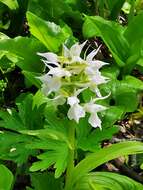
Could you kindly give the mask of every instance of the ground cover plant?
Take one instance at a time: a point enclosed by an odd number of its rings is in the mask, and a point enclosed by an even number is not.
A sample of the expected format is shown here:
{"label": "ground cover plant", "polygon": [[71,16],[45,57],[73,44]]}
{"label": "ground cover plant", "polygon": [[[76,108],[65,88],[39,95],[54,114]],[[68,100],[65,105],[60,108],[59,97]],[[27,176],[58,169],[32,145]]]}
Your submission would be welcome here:
{"label": "ground cover plant", "polygon": [[143,18],[143,0],[137,0],[44,0],[0,0],[0,124],[0,190],[108,190],[143,190],[143,184],[143,131],[142,119],[143,115],[142,97],[143,85],[143,28],[142,24]]}

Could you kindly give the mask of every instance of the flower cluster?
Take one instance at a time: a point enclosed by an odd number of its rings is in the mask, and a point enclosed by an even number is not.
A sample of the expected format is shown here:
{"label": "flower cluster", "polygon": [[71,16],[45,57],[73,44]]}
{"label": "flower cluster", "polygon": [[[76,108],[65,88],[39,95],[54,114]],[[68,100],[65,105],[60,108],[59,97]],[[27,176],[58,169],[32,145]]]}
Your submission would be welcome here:
{"label": "flower cluster", "polygon": [[[70,107],[67,114],[69,119],[74,120],[78,123],[81,117],[85,117],[85,113],[90,113],[89,122],[93,127],[101,127],[101,121],[97,114],[98,112],[105,111],[106,107],[95,103],[98,99],[102,99],[107,97],[102,97],[98,88],[98,85],[108,82],[108,78],[101,75],[100,68],[108,64],[98,60],[94,60],[95,56],[99,50],[99,48],[93,51],[83,58],[81,57],[81,53],[84,46],[85,46],[86,42],[82,44],[76,43],[69,49],[63,44],[63,49],[61,57],[52,52],[44,53],[37,53],[44,58],[43,61],[49,70],[44,76],[39,77],[42,82],[42,92],[47,96],[54,92],[55,98],[64,99]],[[80,103],[80,99],[78,97],[85,89],[89,89],[95,94],[95,98],[92,97],[90,101],[84,103]]]}

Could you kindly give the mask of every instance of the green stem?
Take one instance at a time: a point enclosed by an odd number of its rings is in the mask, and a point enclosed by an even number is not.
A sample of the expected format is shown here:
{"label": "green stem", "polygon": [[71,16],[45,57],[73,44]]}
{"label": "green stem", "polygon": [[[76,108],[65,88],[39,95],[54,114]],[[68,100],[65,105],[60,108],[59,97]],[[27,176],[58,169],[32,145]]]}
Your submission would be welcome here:
{"label": "green stem", "polygon": [[66,179],[65,186],[65,190],[70,190],[70,182],[71,174],[74,168],[74,164],[75,148],[75,122],[71,122],[70,126],[69,127],[69,140],[72,148],[69,150],[69,157],[68,164],[66,172]]}

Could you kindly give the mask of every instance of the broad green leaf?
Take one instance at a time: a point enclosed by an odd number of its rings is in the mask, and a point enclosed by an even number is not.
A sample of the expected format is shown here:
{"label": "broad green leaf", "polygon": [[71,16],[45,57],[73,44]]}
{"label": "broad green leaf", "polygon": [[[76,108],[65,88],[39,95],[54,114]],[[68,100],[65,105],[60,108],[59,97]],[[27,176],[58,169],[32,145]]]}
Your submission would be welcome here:
{"label": "broad green leaf", "polygon": [[[141,83],[143,83],[138,79],[134,79],[134,77],[128,76],[124,78],[126,79],[120,80],[122,81],[117,80],[113,80],[109,82],[105,85],[102,86],[102,90],[104,89],[106,92],[107,93],[111,92],[110,99],[110,101],[113,101],[115,106],[118,106],[122,108],[123,112],[132,112],[136,110],[139,103],[139,99],[138,94],[142,87]],[[129,103],[132,102],[132,104]],[[133,84],[135,84],[136,82],[136,85]],[[133,80],[133,83],[132,82]]]}
{"label": "broad green leaf", "polygon": [[29,2],[28,11],[29,11],[35,14],[41,18],[59,24],[59,21],[62,20],[68,24],[71,28],[79,29],[81,27],[82,21],[82,16],[80,12],[84,11],[82,10],[86,11],[88,6],[88,3],[84,1],[81,2],[80,0],[73,1],[61,0],[56,1],[54,0],[42,0],[44,1],[38,0],[29,0]]}
{"label": "broad green leaf", "polygon": [[64,189],[62,187],[63,185],[61,179],[55,179],[53,175],[54,174],[49,173],[45,172],[47,173],[34,173],[30,175],[31,177],[31,181],[32,185],[34,188],[34,190],[60,190]]}
{"label": "broad green leaf", "polygon": [[107,147],[90,154],[87,156],[80,162],[77,165],[74,169],[71,176],[70,181],[70,183],[68,187],[72,188],[74,183],[76,182],[82,177],[86,174],[102,164],[118,157],[127,155],[132,154],[142,153],[143,151],[143,143],[133,141],[131,142],[126,141],[128,142],[123,142],[111,145],[112,146]]}
{"label": "broad green leaf", "polygon": [[42,87],[41,86],[41,82],[40,79],[37,78],[41,76],[41,74],[33,72],[25,71],[21,72],[24,74],[25,78],[25,83],[27,84],[28,82],[28,86],[32,86],[33,85],[37,87],[38,88]]}
{"label": "broad green leaf", "polygon": [[129,24],[124,33],[124,35],[128,41],[129,44],[133,44],[134,43],[138,40],[139,40],[143,39],[143,28],[141,24],[143,19],[143,13],[138,14],[140,15],[135,16]]}
{"label": "broad green leaf", "polygon": [[114,19],[115,20],[120,12],[121,9],[125,1],[126,0],[113,0],[115,1],[110,0],[106,0],[106,2],[111,13],[110,14],[111,19]]}
{"label": "broad green leaf", "polygon": [[18,57],[18,62],[16,62],[16,65],[20,67],[23,70],[25,70],[33,72],[40,72],[43,70],[44,66],[42,62],[41,63],[40,58],[37,54],[37,52],[41,52],[46,50],[45,49],[43,45],[37,40],[33,38],[21,37],[17,37],[13,39],[4,39],[0,40],[0,51],[5,51],[11,53],[9,54],[13,54]]}
{"label": "broad green leaf", "polygon": [[108,21],[98,16],[86,16],[86,18],[83,27],[83,34],[85,38],[97,37],[101,37],[111,52],[114,58],[119,66],[124,66],[127,58],[128,57],[129,49],[128,43],[124,37],[123,34],[124,29],[121,26],[114,22],[110,21]]}
{"label": "broad green leaf", "polygon": [[78,181],[74,188],[74,190],[91,190],[95,189],[98,190],[106,190],[104,189],[113,190],[130,190],[128,189],[135,190],[141,190],[143,189],[143,185],[137,182],[130,178],[119,174],[108,172],[96,172],[94,173],[90,173],[86,175],[81,179]]}
{"label": "broad green leaf", "polygon": [[11,190],[13,181],[14,179],[12,172],[6,167],[4,165],[0,165],[0,177],[1,175],[0,180],[0,189],[3,190]]}
{"label": "broad green leaf", "polygon": [[17,0],[0,0],[0,2],[4,3],[6,5],[11,9],[13,10],[18,8],[19,7],[18,4]]}
{"label": "broad green leaf", "polygon": [[65,41],[70,35],[71,34],[65,32],[64,27],[63,29],[59,26],[52,22],[48,22],[44,20],[30,12],[27,12],[27,17],[30,28],[30,30],[32,34],[33,35],[46,46],[48,50],[55,52],[56,52],[60,49],[59,48]]}

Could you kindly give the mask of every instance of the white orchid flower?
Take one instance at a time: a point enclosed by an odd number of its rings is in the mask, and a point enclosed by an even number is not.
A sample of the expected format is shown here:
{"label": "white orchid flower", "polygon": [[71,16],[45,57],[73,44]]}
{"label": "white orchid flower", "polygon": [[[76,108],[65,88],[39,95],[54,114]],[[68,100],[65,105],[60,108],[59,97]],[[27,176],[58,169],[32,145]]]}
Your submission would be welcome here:
{"label": "white orchid flower", "polygon": [[95,103],[96,101],[101,100],[108,98],[111,94],[110,92],[107,96],[102,97],[93,99],[89,102],[84,105],[84,109],[86,113],[87,112],[91,114],[90,115],[88,122],[92,125],[91,126],[95,128],[99,127],[101,130],[102,126],[101,128],[101,123],[102,123],[100,118],[99,117],[97,113],[100,112],[104,111],[108,108],[106,107]]}
{"label": "white orchid flower", "polygon": [[90,113],[90,115],[89,120],[88,120],[92,127],[97,128],[98,126],[101,130],[101,121],[97,113],[103,111],[107,109],[106,107],[98,104],[97,103],[96,105],[94,100],[89,101],[91,102],[85,104],[84,106],[84,110],[89,113]]}
{"label": "white orchid flower", "polygon": [[53,77],[48,75],[50,74],[46,74],[40,77],[37,77],[42,81],[43,85],[42,83],[42,88],[41,90],[43,93],[44,94],[47,96],[48,95],[52,92],[55,92],[59,91],[59,90],[61,86],[61,81],[59,77]]}
{"label": "white orchid flower", "polygon": [[78,98],[75,96],[71,96],[73,97],[69,97],[67,100],[67,103],[71,106],[70,109],[69,109],[67,114],[69,119],[72,120],[72,119],[76,121],[78,123],[80,118],[85,117],[85,112],[83,108],[79,103],[80,102]]}
{"label": "white orchid flower", "polygon": [[83,107],[79,104],[80,102],[78,98],[77,97],[80,93],[86,89],[87,88],[84,88],[80,89],[74,92],[74,96],[68,97],[67,102],[68,105],[69,103],[70,107],[68,111],[68,115],[67,113],[69,119],[72,120],[72,119],[76,121],[78,123],[80,118],[86,117],[85,116],[85,112]]}

